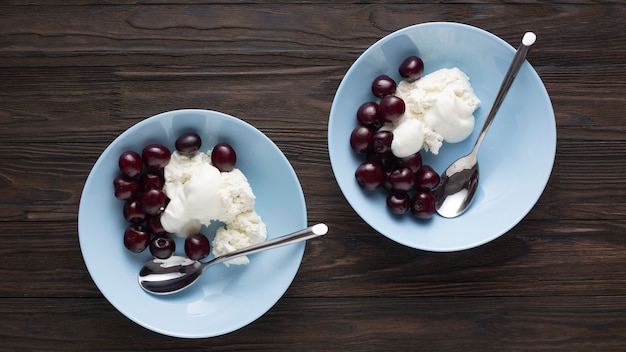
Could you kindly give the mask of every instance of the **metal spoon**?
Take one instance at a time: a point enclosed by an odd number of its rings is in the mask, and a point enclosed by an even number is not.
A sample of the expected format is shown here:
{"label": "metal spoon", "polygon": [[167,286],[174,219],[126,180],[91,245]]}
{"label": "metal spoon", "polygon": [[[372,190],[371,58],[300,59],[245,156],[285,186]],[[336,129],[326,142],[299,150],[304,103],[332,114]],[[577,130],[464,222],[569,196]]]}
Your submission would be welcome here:
{"label": "metal spoon", "polygon": [[174,256],[167,259],[155,259],[146,263],[139,272],[138,279],[140,286],[146,291],[153,294],[162,295],[172,294],[180,291],[192,285],[208,267],[221,263],[234,258],[276,248],[310,239],[324,235],[328,232],[328,226],[322,223],[320,223],[296,232],[241,249],[215,258],[207,262],[201,262],[190,259],[186,257]]}
{"label": "metal spoon", "polygon": [[452,218],[462,214],[469,206],[473,200],[478,183],[479,176],[477,154],[479,148],[492,122],[519,70],[524,61],[529,50],[536,40],[536,36],[533,32],[528,32],[523,36],[521,44],[516,53],[497,94],[492,107],[486,119],[476,142],[471,152],[467,155],[458,159],[454,162],[442,173],[440,183],[434,191],[437,213],[442,216],[448,218]]}

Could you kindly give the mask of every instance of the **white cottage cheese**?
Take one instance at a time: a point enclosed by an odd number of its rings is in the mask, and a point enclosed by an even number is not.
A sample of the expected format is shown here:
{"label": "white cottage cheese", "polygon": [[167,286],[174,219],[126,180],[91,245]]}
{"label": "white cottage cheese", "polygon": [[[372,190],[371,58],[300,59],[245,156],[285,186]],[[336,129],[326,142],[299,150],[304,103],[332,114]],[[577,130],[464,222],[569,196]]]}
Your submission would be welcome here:
{"label": "white cottage cheese", "polygon": [[443,142],[456,143],[464,140],[474,131],[475,121],[473,113],[480,105],[480,100],[476,97],[466,74],[456,67],[449,69],[441,69],[412,82],[402,81],[398,84],[395,95],[404,100],[406,107],[405,113],[395,122],[386,124],[381,129],[393,131],[394,136],[391,147],[393,153],[398,157],[406,157],[423,149],[437,155]]}
{"label": "white cottage cheese", "polygon": [[[164,191],[170,200],[161,217],[161,222],[165,230],[183,238],[200,231],[202,225],[208,226],[215,221],[226,224],[217,230],[216,235],[212,243],[212,251],[216,257],[244,247],[264,241],[267,236],[266,226],[255,211],[255,197],[246,177],[239,169],[234,169],[228,172],[221,172],[210,163],[210,154],[198,153],[191,157],[174,152],[164,171],[165,182]],[[246,264],[250,261],[246,256],[226,261],[225,264]]]}

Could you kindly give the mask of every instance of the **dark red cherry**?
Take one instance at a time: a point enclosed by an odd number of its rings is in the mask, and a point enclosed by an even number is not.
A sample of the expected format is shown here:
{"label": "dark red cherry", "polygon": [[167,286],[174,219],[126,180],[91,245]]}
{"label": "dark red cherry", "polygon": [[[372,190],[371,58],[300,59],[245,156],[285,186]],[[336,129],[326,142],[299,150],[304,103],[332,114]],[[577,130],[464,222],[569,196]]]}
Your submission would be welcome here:
{"label": "dark red cherry", "polygon": [[387,95],[395,93],[396,87],[396,82],[390,77],[386,75],[380,75],[373,80],[371,89],[373,94],[377,97],[381,98]]}
{"label": "dark red cherry", "polygon": [[411,197],[407,193],[403,192],[390,192],[386,199],[386,203],[387,207],[392,213],[397,214],[404,214],[408,212],[410,205],[410,201]]}
{"label": "dark red cherry", "polygon": [[414,56],[409,56],[400,64],[399,68],[399,72],[402,77],[406,80],[410,82],[414,81],[420,78],[424,70],[424,64],[421,58]]}
{"label": "dark red cherry", "polygon": [[141,156],[137,153],[133,151],[124,151],[120,156],[118,162],[119,167],[122,173],[129,177],[134,178],[141,174],[143,167],[143,162]]}
{"label": "dark red cherry", "polygon": [[138,224],[131,225],[125,230],[123,240],[124,246],[129,250],[136,253],[142,252],[144,250],[148,247],[150,235],[145,228]]}
{"label": "dark red cherry", "polygon": [[435,198],[431,192],[422,190],[418,190],[411,199],[411,203],[410,208],[411,212],[416,218],[423,219],[429,219],[433,217],[435,213]]}
{"label": "dark red cherry", "polygon": [[379,107],[379,111],[380,117],[382,121],[390,123],[395,121],[399,119],[404,113],[406,108],[405,103],[402,99],[394,95],[386,95],[381,99]]}
{"label": "dark red cherry", "polygon": [[191,235],[185,239],[184,247],[187,257],[193,260],[197,260],[208,256],[210,252],[210,244],[207,237],[200,233]]}
{"label": "dark red cherry", "polygon": [[142,209],[146,214],[151,215],[157,215],[161,213],[165,206],[166,198],[165,193],[160,189],[153,187],[145,190],[141,196],[141,203]]}
{"label": "dark red cherry", "polygon": [[368,125],[375,125],[378,120],[379,114],[379,105],[375,102],[366,102],[359,107],[356,115],[358,120],[361,124]]}
{"label": "dark red cherry", "polygon": [[156,236],[162,236],[167,234],[167,232],[163,227],[160,220],[160,215],[157,215],[153,216],[149,216],[146,225],[150,233],[151,233]]}
{"label": "dark red cherry", "polygon": [[176,150],[180,153],[184,155],[192,155],[196,153],[200,148],[202,143],[201,138],[197,133],[189,132],[191,133],[186,133],[182,135],[176,140],[175,145]]}
{"label": "dark red cherry", "polygon": [[143,210],[138,199],[131,199],[126,202],[123,208],[123,215],[125,219],[130,222],[137,223],[142,223],[146,218],[146,214]]}
{"label": "dark red cherry", "polygon": [[171,153],[168,148],[160,144],[151,144],[143,148],[142,154],[142,158],[144,163],[149,169],[153,171],[157,171],[163,169],[168,163],[171,157]]}
{"label": "dark red cherry", "polygon": [[228,172],[235,168],[237,158],[234,150],[229,144],[225,143],[218,143],[213,149],[211,153],[211,163],[218,169],[222,172]]}
{"label": "dark red cherry", "polygon": [[373,134],[372,139],[372,145],[374,153],[378,154],[382,154],[386,153],[390,151],[393,138],[393,133],[390,131],[381,131],[379,130]]}
{"label": "dark red cherry", "polygon": [[438,185],[440,181],[440,177],[434,169],[428,165],[423,165],[416,174],[416,187],[421,188],[432,190]]}
{"label": "dark red cherry", "polygon": [[421,154],[418,152],[414,154],[403,158],[399,158],[398,163],[400,166],[405,167],[409,167],[412,171],[413,173],[417,173],[422,166],[422,159]]}
{"label": "dark red cherry", "polygon": [[162,175],[158,172],[151,171],[144,173],[140,178],[141,189],[145,190],[149,188],[162,188],[164,184],[164,179]]}
{"label": "dark red cherry", "polygon": [[415,177],[411,169],[407,167],[403,167],[395,170],[389,173],[388,177],[388,181],[392,189],[398,191],[404,192],[408,192],[412,190],[415,186]]}
{"label": "dark red cherry", "polygon": [[128,200],[136,197],[140,190],[140,185],[139,181],[133,178],[123,175],[115,178],[113,182],[114,188],[114,193],[116,198],[122,200]]}
{"label": "dark red cherry", "polygon": [[153,238],[150,242],[149,247],[151,254],[155,257],[159,259],[166,259],[172,256],[175,251],[176,246],[174,240],[167,236],[159,236]]}
{"label": "dark red cherry", "polygon": [[360,187],[365,190],[372,190],[377,188],[381,186],[384,182],[385,174],[383,168],[379,163],[371,161],[365,161],[357,167],[355,173],[355,177]]}
{"label": "dark red cherry", "polygon": [[350,146],[355,152],[364,154],[369,152],[372,148],[372,139],[373,133],[371,129],[362,125],[360,125],[354,128],[350,136]]}

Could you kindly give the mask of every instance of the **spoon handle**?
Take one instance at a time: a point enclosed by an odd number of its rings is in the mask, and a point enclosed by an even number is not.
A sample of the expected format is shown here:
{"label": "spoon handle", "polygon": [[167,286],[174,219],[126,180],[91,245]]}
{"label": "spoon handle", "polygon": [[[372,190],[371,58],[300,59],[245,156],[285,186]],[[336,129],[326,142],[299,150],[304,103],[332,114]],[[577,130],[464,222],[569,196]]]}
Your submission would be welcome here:
{"label": "spoon handle", "polygon": [[236,258],[241,256],[248,255],[267,250],[276,248],[310,239],[327,234],[328,229],[327,225],[320,223],[306,228],[287,235],[253,245],[222,255],[202,264],[204,268]]}
{"label": "spoon handle", "polygon": [[536,37],[533,32],[526,32],[522,39],[521,44],[517,51],[500,87],[493,104],[484,123],[473,150],[472,153],[475,153],[485,136],[487,131],[491,124],[516,76],[524,61],[531,46],[535,43]]}

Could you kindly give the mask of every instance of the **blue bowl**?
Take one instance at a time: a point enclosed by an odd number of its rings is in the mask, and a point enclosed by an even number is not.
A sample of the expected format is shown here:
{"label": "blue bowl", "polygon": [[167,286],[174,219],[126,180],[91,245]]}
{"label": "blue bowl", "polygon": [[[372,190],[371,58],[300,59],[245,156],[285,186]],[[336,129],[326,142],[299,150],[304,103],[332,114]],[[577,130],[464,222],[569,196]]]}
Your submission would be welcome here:
{"label": "blue bowl", "polygon": [[[426,74],[442,68],[458,67],[469,76],[472,86],[482,105],[474,114],[476,121],[475,131],[465,141],[455,144],[444,143],[438,156],[422,151],[423,161],[440,173],[453,161],[470,152],[516,50],[500,38],[479,28],[457,23],[434,22],[415,25],[394,32],[375,43],[362,54],[349,69],[338,88],[331,108],[328,131],[328,145],[333,172],[344,196],[361,218],[377,231],[396,242],[417,249],[442,252],[468,249],[489,242],[510,230],[531,210],[544,190],[552,170],[556,149],[556,123],[550,99],[544,85],[529,62],[523,64],[478,153],[481,176],[475,199],[466,213],[452,220],[436,216],[428,221],[419,221],[408,214],[397,216],[387,211],[385,201],[386,193],[382,190],[368,192],[361,190],[355,180],[354,171],[364,158],[351,150],[349,143],[350,132],[357,126],[356,111],[363,102],[375,100],[370,90],[372,79],[384,73],[399,81],[398,65],[408,56],[417,55],[423,59]],[[532,49],[529,56],[532,62]]]}
{"label": "blue bowl", "polygon": [[[143,264],[152,258],[148,250],[138,254],[127,251],[122,242],[124,230],[128,225],[122,217],[123,202],[114,198],[112,181],[118,174],[118,156],[125,150],[141,151],[144,146],[151,143],[162,143],[173,151],[175,141],[181,133],[194,131],[202,137],[202,150],[206,151],[219,142],[230,143],[237,152],[237,166],[246,176],[256,197],[255,209],[267,226],[268,238],[273,238],[307,227],[306,207],[302,190],[296,174],[285,156],[271,140],[252,126],[234,117],[218,112],[202,110],[178,110],[156,115],[133,126],[116,138],[104,151],[91,170],[84,187],[80,202],[78,224],[80,245],[84,260],[94,282],[109,302],[128,318],[149,329],[166,335],[188,338],[200,338],[216,336],[231,332],[248,324],[262,315],[273,306],[288,288],[296,274],[302,259],[305,243],[299,243],[252,255],[248,266],[220,265],[211,268],[191,287],[177,294],[166,296],[154,296],[143,291],[138,284],[137,275]],[[215,229],[211,227],[201,229],[212,241]],[[177,239],[177,255],[184,255],[182,239]]]}

